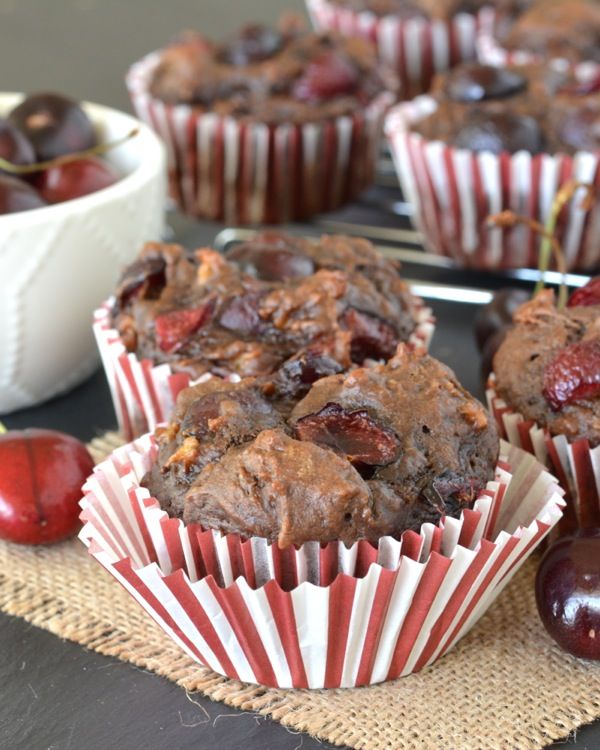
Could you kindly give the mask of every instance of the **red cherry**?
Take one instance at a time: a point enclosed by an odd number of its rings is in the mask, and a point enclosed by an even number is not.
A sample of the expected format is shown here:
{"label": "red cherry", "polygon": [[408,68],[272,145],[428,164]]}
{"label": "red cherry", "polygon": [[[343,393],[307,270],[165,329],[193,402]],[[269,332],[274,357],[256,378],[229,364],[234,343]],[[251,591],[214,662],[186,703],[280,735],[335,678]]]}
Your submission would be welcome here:
{"label": "red cherry", "polygon": [[[33,164],[36,160],[36,156],[33,147],[25,135],[6,119],[0,119],[0,157],[12,164],[19,165],[28,165]],[[0,169],[0,174],[5,172]]]}
{"label": "red cherry", "polygon": [[348,308],[339,319],[343,328],[350,331],[352,335],[351,344],[351,353],[352,361],[361,364],[368,358],[377,360],[390,358],[394,353],[399,340],[395,330],[386,322],[372,315],[360,311],[354,308]]}
{"label": "red cherry", "polygon": [[568,307],[586,306],[600,305],[600,276],[592,278],[583,286],[575,290],[571,295],[567,304]]}
{"label": "red cherry", "polygon": [[37,180],[37,186],[43,198],[49,203],[58,203],[84,196],[110,186],[119,180],[119,175],[116,169],[105,161],[95,157],[91,157],[58,165],[50,168],[41,173]]}
{"label": "red cherry", "polygon": [[155,331],[158,344],[163,351],[171,353],[182,347],[191,336],[209,320],[212,312],[212,304],[208,303],[193,309],[176,310],[158,315],[155,320]]}
{"label": "red cherry", "polygon": [[573,655],[582,658],[600,660],[600,528],[580,530],[574,535],[561,538],[548,549],[538,569],[536,581],[536,597],[539,614],[546,629],[559,646]]}
{"label": "red cherry", "polygon": [[53,430],[29,429],[22,431],[10,431],[0,435],[0,538],[23,544],[44,544],[58,541],[74,534],[79,526],[81,487],[92,472],[94,463],[84,445],[74,437]]}
{"label": "red cherry", "polygon": [[574,343],[564,348],[549,362],[544,371],[543,384],[543,394],[553,411],[559,411],[564,405],[600,395],[600,338],[593,338]]}
{"label": "red cherry", "polygon": [[26,211],[45,206],[47,204],[31,185],[15,177],[10,176],[6,174],[0,174],[0,215]]}
{"label": "red cherry", "polygon": [[304,73],[295,83],[293,93],[296,98],[306,102],[322,101],[330,97],[342,95],[351,93],[356,87],[359,81],[359,75],[355,66],[346,58],[339,54],[332,51],[327,51],[320,54],[309,63]]}

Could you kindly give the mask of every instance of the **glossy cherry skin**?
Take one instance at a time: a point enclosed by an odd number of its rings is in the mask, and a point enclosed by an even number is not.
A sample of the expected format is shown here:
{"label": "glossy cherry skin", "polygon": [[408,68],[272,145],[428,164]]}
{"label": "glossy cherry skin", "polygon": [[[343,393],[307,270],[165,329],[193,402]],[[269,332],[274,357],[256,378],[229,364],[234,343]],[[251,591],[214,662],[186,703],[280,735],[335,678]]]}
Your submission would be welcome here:
{"label": "glossy cherry skin", "polygon": [[20,212],[34,209],[48,205],[33,187],[24,181],[6,174],[0,174],[0,215]]}
{"label": "glossy cherry skin", "polygon": [[[36,161],[35,152],[32,145],[24,134],[10,122],[8,120],[0,118],[0,157],[12,164],[19,165],[30,165]],[[0,168],[0,174],[7,173]]]}
{"label": "glossy cherry skin", "polygon": [[84,445],[73,437],[53,430],[29,429],[22,431],[10,431],[0,436],[0,538],[22,544],[43,544],[55,542],[73,535],[79,527],[79,501],[82,496],[81,487],[93,469],[93,461]]}
{"label": "glossy cherry skin", "polygon": [[96,157],[92,157],[70,162],[50,168],[41,173],[36,181],[36,185],[43,198],[49,203],[53,204],[85,196],[107,187],[118,181],[119,175],[115,168],[107,162]]}
{"label": "glossy cherry skin", "polygon": [[38,161],[46,161],[65,154],[83,151],[96,145],[97,139],[92,123],[78,102],[60,94],[44,92],[28,96],[25,100],[10,112],[8,119],[25,134],[33,145]]}
{"label": "glossy cherry skin", "polygon": [[541,562],[536,579],[536,598],[539,613],[546,630],[563,649],[577,657],[596,660],[600,660],[600,528],[579,530],[575,535],[562,537],[548,549]]}

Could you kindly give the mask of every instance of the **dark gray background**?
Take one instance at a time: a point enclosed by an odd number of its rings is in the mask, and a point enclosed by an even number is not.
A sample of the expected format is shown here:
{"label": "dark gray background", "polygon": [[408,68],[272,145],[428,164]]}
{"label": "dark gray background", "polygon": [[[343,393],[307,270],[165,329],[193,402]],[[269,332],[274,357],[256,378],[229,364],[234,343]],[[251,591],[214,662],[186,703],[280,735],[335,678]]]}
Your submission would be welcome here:
{"label": "dark gray background", "polygon": [[[182,690],[168,681],[63,641],[16,618],[0,615],[0,750],[137,750],[200,750],[205,748],[263,750],[327,750],[328,746],[303,735],[292,734],[279,725],[195,696],[199,706],[189,702]],[[302,0],[34,0],[0,0],[0,90],[27,91],[50,89],[124,109],[130,109],[122,80],[129,63],[158,46],[182,28],[198,28],[213,36],[233,29],[244,20],[274,20],[284,8],[303,12]],[[85,439],[114,426],[114,417],[103,375],[98,373],[72,393],[37,408],[2,418],[9,428],[35,426],[62,429]],[[433,352],[453,367],[467,388],[479,392],[476,356],[471,334],[473,307],[436,303],[439,322]],[[176,216],[171,218],[178,239],[188,246],[204,244],[213,237],[218,226],[188,221]],[[600,748],[600,729],[596,726],[578,731],[577,748]]]}

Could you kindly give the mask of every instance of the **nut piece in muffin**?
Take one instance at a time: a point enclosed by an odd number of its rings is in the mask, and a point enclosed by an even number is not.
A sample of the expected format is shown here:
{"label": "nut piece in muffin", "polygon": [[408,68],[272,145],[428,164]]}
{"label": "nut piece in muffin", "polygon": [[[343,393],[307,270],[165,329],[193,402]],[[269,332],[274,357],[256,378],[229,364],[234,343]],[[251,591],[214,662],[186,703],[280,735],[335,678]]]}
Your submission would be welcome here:
{"label": "nut piece in muffin", "polygon": [[494,425],[482,405],[461,387],[450,370],[435,359],[401,345],[390,362],[324,378],[314,383],[306,397],[294,404],[278,400],[253,379],[225,385],[215,379],[194,386],[180,393],[172,424],[157,431],[158,459],[142,482],[167,511],[190,523],[246,537],[259,536],[283,546],[311,541],[352,543],[360,539],[375,541],[386,535],[400,536],[406,529],[419,529],[424,522],[437,523],[443,516],[456,516],[473,505],[478,494],[493,477],[498,453],[498,438]]}
{"label": "nut piece in muffin", "polygon": [[433,113],[413,124],[412,129],[430,140],[441,140],[449,145],[474,151],[488,151],[498,154],[504,151],[512,153],[523,150],[534,154],[544,152],[560,152],[573,153],[577,150],[596,150],[600,148],[600,89],[592,82],[578,79],[573,72],[552,70],[537,65],[496,67],[474,63],[465,63],[442,75],[436,76],[431,93],[437,105]]}
{"label": "nut piece in muffin", "polygon": [[500,397],[513,409],[524,417],[547,429],[551,435],[564,435],[571,441],[587,439],[592,447],[600,445],[600,305],[566,307],[563,311],[557,311],[552,290],[546,290],[518,309],[514,317],[515,326],[509,330],[494,358],[495,389]]}
{"label": "nut piece in muffin", "polygon": [[395,90],[397,84],[393,76],[379,65],[372,47],[365,40],[304,31],[295,20],[283,20],[278,29],[256,24],[246,26],[221,44],[212,43],[196,32],[186,32],[160,53],[150,85],[150,93],[156,98],[171,104],[188,103],[196,108],[239,119],[273,123],[291,122],[298,123],[347,115],[364,106],[385,90]]}
{"label": "nut piece in muffin", "polygon": [[323,236],[320,240],[310,241],[270,231],[232,249],[225,257],[212,249],[202,249],[188,256],[180,246],[151,244],[145,247],[137,260],[125,270],[118,287],[112,319],[128,350],[157,364],[167,362],[173,370],[186,372],[194,379],[208,372],[220,375],[256,376],[270,381],[270,387],[280,395],[298,396],[317,378],[339,372],[368,359],[385,360],[394,354],[397,344],[408,340],[416,326],[420,300],[412,296],[406,283],[400,278],[397,264],[385,258],[366,240],[337,236]]}

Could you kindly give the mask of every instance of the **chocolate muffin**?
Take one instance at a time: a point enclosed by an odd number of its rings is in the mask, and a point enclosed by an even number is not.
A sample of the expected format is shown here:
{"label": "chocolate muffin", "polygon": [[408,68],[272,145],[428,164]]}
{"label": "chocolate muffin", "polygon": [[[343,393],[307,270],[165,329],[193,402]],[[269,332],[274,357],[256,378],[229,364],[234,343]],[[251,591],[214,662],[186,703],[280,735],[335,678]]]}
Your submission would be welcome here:
{"label": "chocolate muffin", "polygon": [[150,92],[153,97],[171,104],[190,104],[195,108],[242,120],[254,120],[266,123],[302,123],[348,115],[365,106],[384,90],[395,90],[395,78],[378,64],[372,47],[365,40],[304,31],[298,23],[289,22],[276,29],[260,25],[248,25],[221,44],[214,43],[195,32],[188,32],[160,52],[150,85]]}
{"label": "chocolate muffin", "polygon": [[502,19],[498,25],[498,42],[508,51],[523,51],[544,60],[556,58],[565,59],[572,63],[587,61],[600,62],[600,4],[595,0],[537,0],[513,22],[508,19]]}
{"label": "chocolate muffin", "polygon": [[170,514],[226,533],[263,537],[282,546],[307,542],[340,540],[349,545],[359,539],[375,540],[454,515],[469,507],[494,474],[498,451],[497,433],[484,408],[459,385],[451,371],[435,359],[401,345],[388,363],[320,379],[304,398],[294,404],[279,398],[253,378],[230,384],[213,379],[181,391],[171,424],[157,430],[158,458],[142,483]]}
{"label": "chocolate muffin", "polygon": [[452,146],[476,152],[487,151],[498,154],[504,151],[512,153],[523,150],[534,154],[544,152],[553,153],[560,152],[573,153],[578,150],[596,150],[600,148],[600,90],[593,82],[577,80],[572,72],[561,72],[534,65],[499,68],[474,63],[461,65],[446,74],[436,78],[431,93],[436,102],[435,111],[412,125],[412,129],[430,140],[440,140]]}
{"label": "chocolate muffin", "polygon": [[514,318],[515,325],[509,332],[494,358],[495,390],[511,409],[522,414],[525,419],[548,429],[551,435],[564,435],[571,441],[586,438],[592,447],[600,445],[600,305],[566,307],[563,311],[557,311],[552,291],[547,290],[540,293],[531,301],[519,308]]}
{"label": "chocolate muffin", "polygon": [[328,374],[338,373],[367,360],[385,360],[392,356],[399,342],[407,341],[414,331],[422,303],[410,293],[396,263],[383,257],[367,240],[340,236],[328,236],[312,241],[269,231],[223,255],[204,247],[189,255],[177,245],[148,244],[136,261],[125,270],[118,287],[111,317],[127,349],[156,364],[167,362],[175,372],[185,372],[195,379],[207,372],[223,376],[259,377],[281,396],[294,397],[306,391],[313,381]]}

